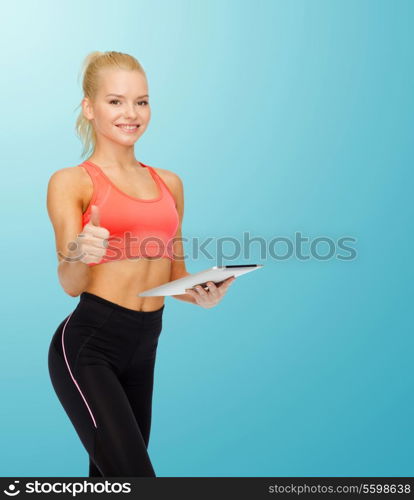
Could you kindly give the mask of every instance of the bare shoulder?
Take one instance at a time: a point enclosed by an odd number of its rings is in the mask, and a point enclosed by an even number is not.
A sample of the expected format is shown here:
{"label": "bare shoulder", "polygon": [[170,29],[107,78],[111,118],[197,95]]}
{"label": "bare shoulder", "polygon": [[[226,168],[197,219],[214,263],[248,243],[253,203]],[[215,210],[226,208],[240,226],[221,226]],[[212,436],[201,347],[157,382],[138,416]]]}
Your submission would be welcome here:
{"label": "bare shoulder", "polygon": [[49,190],[59,189],[58,190],[64,189],[72,192],[78,195],[82,199],[90,194],[93,188],[92,180],[86,170],[82,166],[78,165],[77,166],[67,167],[55,171],[50,177],[48,187]]}
{"label": "bare shoulder", "polygon": [[165,183],[169,189],[174,198],[176,206],[181,219],[184,211],[184,193],[183,184],[181,179],[178,174],[170,170],[159,168],[153,167],[156,172],[162,179]]}
{"label": "bare shoulder", "polygon": [[67,199],[72,200],[81,207],[83,213],[92,196],[93,190],[93,182],[86,170],[82,166],[78,165],[79,166],[67,167],[55,171],[50,177],[47,190],[48,206],[53,204],[53,199]]}
{"label": "bare shoulder", "polygon": [[157,167],[152,167],[156,172],[173,192],[178,194],[182,191],[183,185],[182,181],[178,174],[170,170],[165,169]]}
{"label": "bare shoulder", "polygon": [[81,184],[85,182],[89,176],[81,166],[75,166],[71,167],[67,167],[57,170],[50,175],[49,183],[56,184],[60,184],[69,183],[68,187],[75,186]]}

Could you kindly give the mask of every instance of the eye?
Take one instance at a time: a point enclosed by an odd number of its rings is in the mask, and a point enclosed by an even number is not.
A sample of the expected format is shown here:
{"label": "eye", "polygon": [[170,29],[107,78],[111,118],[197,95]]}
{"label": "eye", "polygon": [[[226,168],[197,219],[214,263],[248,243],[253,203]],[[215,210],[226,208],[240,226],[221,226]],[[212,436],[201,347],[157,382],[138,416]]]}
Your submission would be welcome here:
{"label": "eye", "polygon": [[[141,101],[139,101],[138,104],[142,104],[142,102],[145,106],[149,104],[149,102],[145,100]],[[111,104],[117,102],[121,102],[119,101],[121,100],[115,99],[108,102]]]}

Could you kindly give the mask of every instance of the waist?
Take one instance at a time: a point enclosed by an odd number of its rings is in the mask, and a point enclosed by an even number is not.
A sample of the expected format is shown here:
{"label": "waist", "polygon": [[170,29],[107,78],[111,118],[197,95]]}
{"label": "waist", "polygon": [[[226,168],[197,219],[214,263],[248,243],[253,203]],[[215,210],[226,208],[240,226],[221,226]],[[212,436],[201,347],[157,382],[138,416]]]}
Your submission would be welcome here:
{"label": "waist", "polygon": [[108,299],[96,294],[86,291],[85,291],[80,294],[80,302],[93,302],[114,310],[123,313],[132,319],[137,319],[154,320],[159,319],[162,317],[165,306],[165,304],[158,308],[154,310],[137,310],[130,308]]}
{"label": "waist", "polygon": [[139,292],[152,288],[169,281],[171,274],[171,261],[167,258],[150,260],[148,259],[124,260],[103,262],[90,267],[90,276],[88,284],[84,291],[100,296],[131,309],[136,310],[140,309],[151,310],[159,309],[164,304],[164,297],[160,296],[156,297],[138,297]]}

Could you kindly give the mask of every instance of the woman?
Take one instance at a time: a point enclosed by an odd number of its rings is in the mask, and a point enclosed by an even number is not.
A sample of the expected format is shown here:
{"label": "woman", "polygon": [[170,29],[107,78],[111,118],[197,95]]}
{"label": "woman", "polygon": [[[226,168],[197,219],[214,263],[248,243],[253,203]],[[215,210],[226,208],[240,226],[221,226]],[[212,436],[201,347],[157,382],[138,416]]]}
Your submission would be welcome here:
{"label": "woman", "polygon": [[[138,61],[130,55],[117,52],[93,52],[86,58],[84,68],[82,109],[77,121],[77,131],[87,149],[93,147],[92,155],[82,164],[56,171],[49,180],[47,196],[48,211],[55,233],[59,281],[66,293],[73,297],[81,296],[78,305],[59,325],[51,341],[48,356],[49,373],[56,393],[89,455],[89,476],[156,477],[147,450],[150,432],[154,366],[164,307],[164,297],[137,297],[140,292],[189,274],[185,266],[181,236],[184,203],[182,183],[178,175],[170,171],[145,165],[135,159],[134,144],[147,128],[150,118],[148,87],[145,73]],[[217,305],[235,278],[231,277],[217,286],[210,282],[208,292],[201,287],[173,297],[206,308]]]}

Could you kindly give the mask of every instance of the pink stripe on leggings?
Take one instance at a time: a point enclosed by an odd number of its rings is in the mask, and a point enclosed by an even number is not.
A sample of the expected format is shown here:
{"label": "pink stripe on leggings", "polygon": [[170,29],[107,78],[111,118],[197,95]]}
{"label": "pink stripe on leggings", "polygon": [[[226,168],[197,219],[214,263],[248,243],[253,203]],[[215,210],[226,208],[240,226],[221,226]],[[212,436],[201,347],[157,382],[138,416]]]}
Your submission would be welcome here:
{"label": "pink stripe on leggings", "polygon": [[91,416],[95,428],[97,428],[96,422],[91,410],[79,386],[77,382],[72,374],[66,355],[64,344],[64,334],[66,326],[69,320],[73,313],[73,311],[69,316],[63,328],[62,335],[62,346],[65,359],[71,377],[79,391],[82,397]]}

